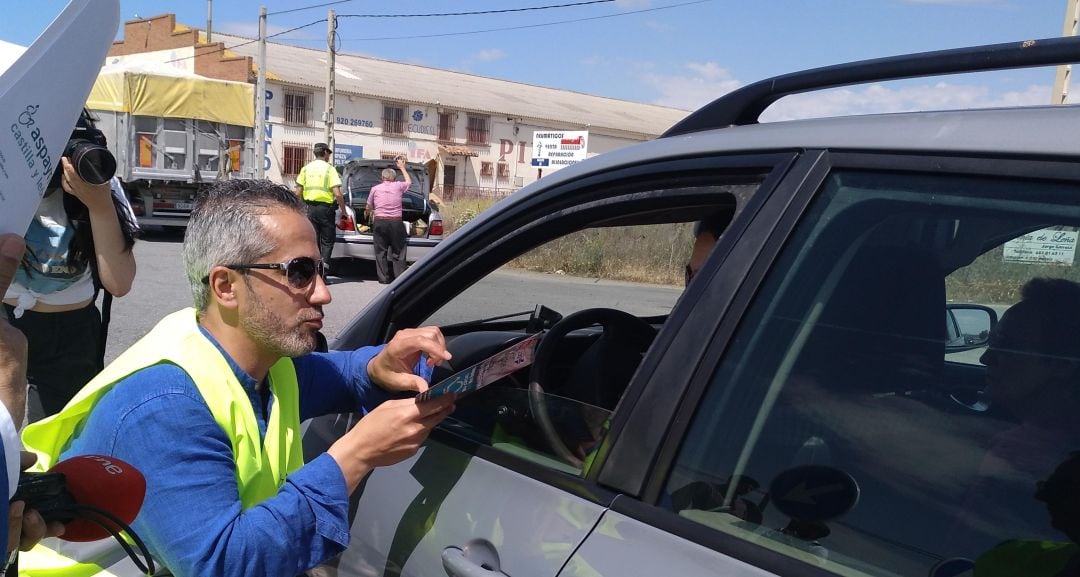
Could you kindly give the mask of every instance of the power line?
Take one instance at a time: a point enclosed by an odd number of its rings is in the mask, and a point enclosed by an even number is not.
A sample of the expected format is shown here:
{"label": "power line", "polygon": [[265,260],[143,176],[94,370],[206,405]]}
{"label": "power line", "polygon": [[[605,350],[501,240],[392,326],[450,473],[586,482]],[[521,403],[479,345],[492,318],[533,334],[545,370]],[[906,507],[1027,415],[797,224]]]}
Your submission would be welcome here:
{"label": "power line", "polygon": [[517,8],[462,12],[435,13],[421,14],[343,14],[338,16],[344,18],[406,18],[463,16],[496,14],[522,12],[574,7],[597,4],[614,2],[616,0],[586,0],[578,2],[564,4]]}
{"label": "power line", "polygon": [[469,31],[417,35],[401,36],[354,38],[343,38],[343,40],[356,41],[372,41],[395,40],[431,38],[468,35],[502,31],[526,29],[543,27],[596,20],[626,16],[675,8],[710,2],[714,0],[696,0],[688,2],[614,14],[543,23]]}
{"label": "power line", "polygon": [[[445,16],[460,16],[494,14],[533,11],[580,6],[612,2],[616,0],[585,0],[578,2],[555,5],[547,5],[531,7],[465,12],[436,13],[426,14],[379,14],[371,15],[365,14],[339,15],[339,17],[382,18],[438,17]],[[355,1],[356,0],[337,0],[337,1],[268,13],[268,16],[288,13]]]}
{"label": "power line", "polygon": [[[619,17],[670,9],[711,2],[714,0],[694,0],[689,2],[606,15],[525,25],[469,31],[430,34],[386,37],[348,38],[341,38],[341,40],[358,41],[375,41],[432,38],[478,34],[494,32],[536,28]],[[486,13],[531,10],[615,1],[615,0],[592,0],[588,2],[517,9],[511,9],[482,12]],[[267,39],[283,35],[328,21],[323,18],[280,32],[268,35]],[[220,49],[204,54],[212,54],[256,43],[259,39],[255,39],[230,46],[224,46]],[[386,15],[381,17],[417,17],[440,16],[440,14],[414,15]],[[193,59],[194,56],[173,59],[164,62],[171,63]],[[481,14],[481,12],[468,13],[444,14],[451,15]],[[360,15],[337,15],[338,18],[347,16],[364,17]],[[353,0],[339,0],[338,3]],[[297,40],[301,42],[306,40]]]}
{"label": "power line", "polygon": [[[327,22],[326,18],[313,21],[306,24],[283,31],[268,35],[267,39],[286,34],[314,25]],[[259,42],[259,39],[256,39],[230,46],[223,46],[219,49],[204,53],[205,54],[213,54]],[[188,60],[195,58],[195,55],[188,57],[181,57],[165,61],[166,64]]]}
{"label": "power line", "polygon": [[335,1],[295,8],[273,12],[269,12],[267,16],[283,14],[301,11],[311,9],[325,7],[354,1],[356,0],[339,0]]}

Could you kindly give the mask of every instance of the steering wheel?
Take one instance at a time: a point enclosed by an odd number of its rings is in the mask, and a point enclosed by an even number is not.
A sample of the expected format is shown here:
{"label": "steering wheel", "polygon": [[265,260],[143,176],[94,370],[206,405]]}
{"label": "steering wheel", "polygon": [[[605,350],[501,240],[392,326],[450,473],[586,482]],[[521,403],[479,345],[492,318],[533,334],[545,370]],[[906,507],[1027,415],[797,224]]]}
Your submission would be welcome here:
{"label": "steering wheel", "polygon": [[[549,329],[536,349],[529,379],[529,407],[545,441],[557,456],[576,467],[583,467],[583,460],[572,452],[562,438],[552,421],[547,394],[562,394],[566,388],[566,382],[559,386],[550,382],[550,366],[561,343],[567,335],[577,330],[596,325],[603,327],[603,334],[597,342],[605,341],[631,354],[640,362],[640,354],[648,348],[656,334],[656,328],[639,318],[621,310],[606,308],[594,308],[578,311],[563,318]],[[575,395],[577,399],[585,398],[585,402],[597,404],[602,397],[611,397],[603,393],[617,386],[616,402],[637,366],[635,361],[631,367],[621,363],[609,363],[621,366],[612,367],[623,382],[608,383],[598,378],[588,379],[594,387],[585,395]]]}

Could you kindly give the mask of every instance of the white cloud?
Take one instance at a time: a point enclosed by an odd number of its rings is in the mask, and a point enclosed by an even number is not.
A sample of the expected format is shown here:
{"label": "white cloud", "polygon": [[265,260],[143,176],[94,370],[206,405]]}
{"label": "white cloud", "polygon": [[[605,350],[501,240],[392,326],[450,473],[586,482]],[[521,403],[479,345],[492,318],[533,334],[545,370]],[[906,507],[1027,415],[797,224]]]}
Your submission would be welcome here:
{"label": "white cloud", "polygon": [[[1024,88],[1004,91],[994,89],[989,85],[961,84],[940,81],[924,83],[884,84],[879,83],[814,92],[786,97],[777,102],[762,114],[762,121],[774,121],[821,117],[929,110],[944,110],[969,108],[1007,107],[1050,104],[1051,86],[1033,84]],[[638,77],[661,95],[653,100],[654,104],[694,110],[742,86],[742,82],[732,76],[728,70],[713,62],[689,62],[673,74],[661,74],[644,66]],[[1070,102],[1078,102],[1078,97],[1072,96]]]}
{"label": "white cloud", "polygon": [[690,110],[695,109],[739,87],[741,83],[736,79],[732,78],[729,72],[714,62],[692,62],[685,65],[688,73],[668,75],[650,73],[642,75],[642,79],[659,92],[661,96],[654,100],[655,104]]}
{"label": "white cloud", "polygon": [[902,0],[906,3],[915,4],[955,5],[970,5],[983,4],[987,5],[994,4],[1001,4],[1003,0]]}
{"label": "white cloud", "polygon": [[500,60],[506,57],[505,53],[500,49],[494,49],[482,50],[472,55],[472,59],[474,60],[486,62]]}
{"label": "white cloud", "polygon": [[1023,90],[994,93],[987,86],[950,84],[946,82],[895,88],[878,84],[857,88],[845,88],[786,97],[777,102],[762,115],[762,121],[771,121],[858,114],[865,114],[927,110],[943,110],[967,108],[983,108],[1049,104],[1051,90],[1049,86],[1032,85]]}
{"label": "white cloud", "polygon": [[644,23],[646,27],[656,32],[665,33],[671,32],[675,30],[674,26],[669,24],[653,20],[648,20]]}

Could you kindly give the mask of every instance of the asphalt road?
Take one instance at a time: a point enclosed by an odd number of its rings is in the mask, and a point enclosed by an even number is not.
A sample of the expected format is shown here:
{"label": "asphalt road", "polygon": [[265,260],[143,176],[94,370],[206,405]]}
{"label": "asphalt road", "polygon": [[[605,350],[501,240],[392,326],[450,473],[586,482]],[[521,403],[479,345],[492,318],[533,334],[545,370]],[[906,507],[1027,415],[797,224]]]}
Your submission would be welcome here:
{"label": "asphalt road", "polygon": [[[666,314],[681,293],[681,287],[658,286],[514,271],[499,271],[487,277],[454,299],[430,319],[431,323],[441,324],[473,320],[512,312],[531,311],[535,304],[543,304],[563,314],[591,307],[615,307],[640,316]],[[132,291],[122,298],[114,299],[105,362],[110,361],[145,334],[164,316],[192,304],[189,287],[182,267],[181,256],[182,233],[151,231],[135,245],[137,272]],[[325,313],[323,332],[331,343],[353,317],[385,287],[377,282],[373,263],[357,262],[344,269],[343,276],[331,276],[329,280],[333,301],[323,309]]]}
{"label": "asphalt road", "polygon": [[[192,304],[190,289],[184,273],[180,253],[183,233],[149,231],[135,245],[137,272],[131,293],[114,300],[106,353],[106,364],[145,334],[164,316]],[[325,315],[323,331],[330,341],[385,285],[378,284],[373,267],[361,265],[349,267],[349,277],[331,276],[329,280],[333,301],[324,308]]]}

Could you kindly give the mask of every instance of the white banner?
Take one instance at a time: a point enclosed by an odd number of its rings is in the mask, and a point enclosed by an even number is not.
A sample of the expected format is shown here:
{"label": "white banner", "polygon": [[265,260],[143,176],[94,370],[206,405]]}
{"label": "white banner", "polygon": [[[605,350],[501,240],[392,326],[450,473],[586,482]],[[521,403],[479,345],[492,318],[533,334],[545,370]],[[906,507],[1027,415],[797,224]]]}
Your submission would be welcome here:
{"label": "white banner", "polygon": [[587,154],[588,131],[554,131],[533,131],[533,149],[532,166],[546,166],[559,167],[571,165],[584,160]]}
{"label": "white banner", "polygon": [[44,32],[0,77],[0,233],[24,234],[52,176],[115,36],[119,21],[119,0],[73,0]]}
{"label": "white banner", "polygon": [[1016,238],[1005,243],[1003,249],[1003,262],[1020,263],[1041,263],[1067,265],[1071,266],[1074,263],[1078,232],[1073,230],[1042,229]]}

